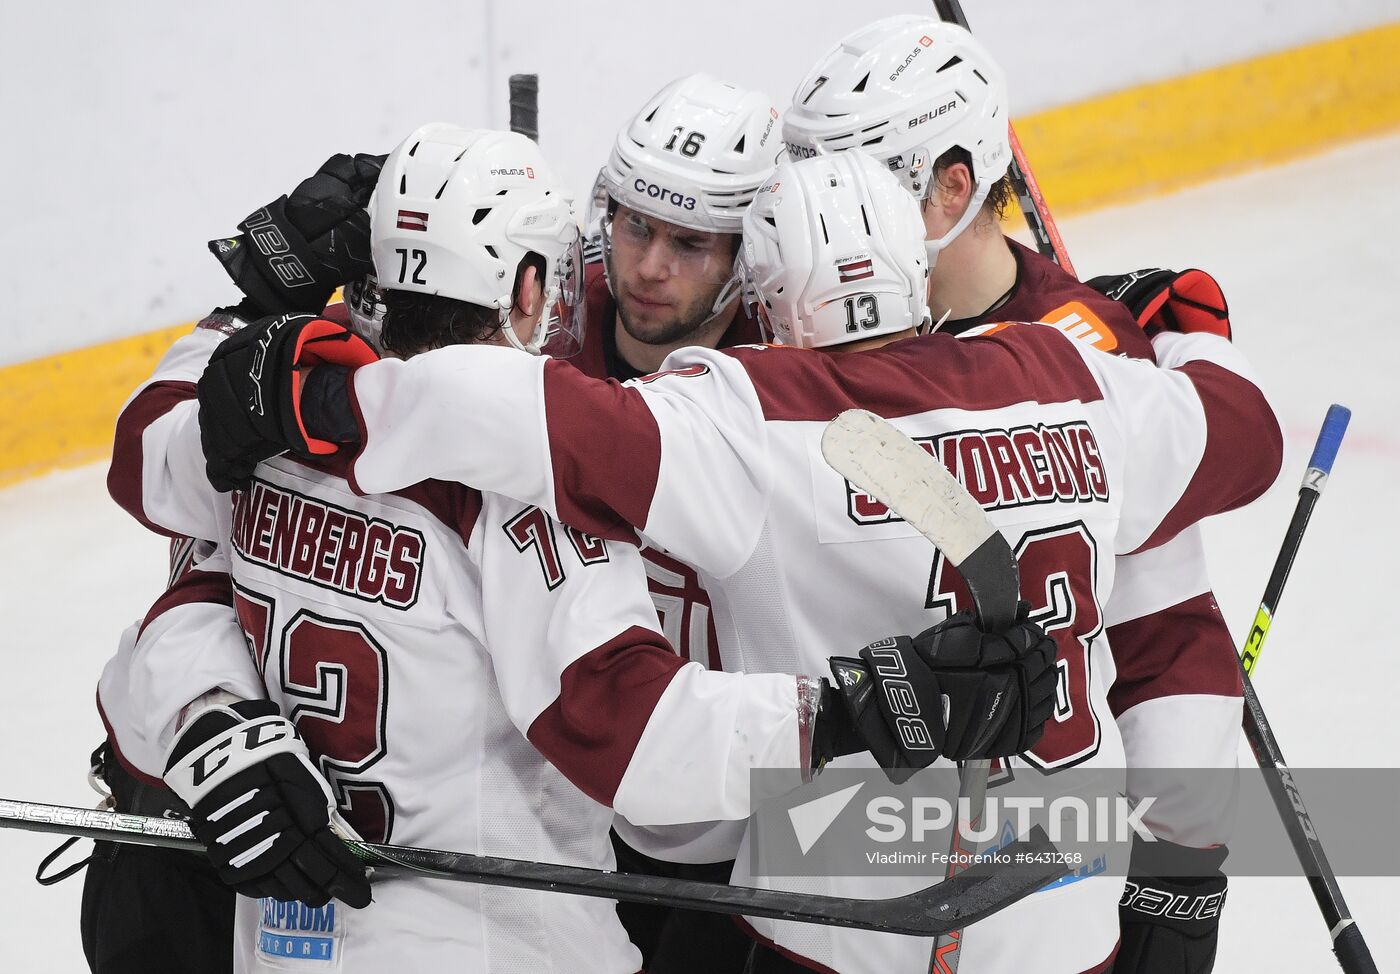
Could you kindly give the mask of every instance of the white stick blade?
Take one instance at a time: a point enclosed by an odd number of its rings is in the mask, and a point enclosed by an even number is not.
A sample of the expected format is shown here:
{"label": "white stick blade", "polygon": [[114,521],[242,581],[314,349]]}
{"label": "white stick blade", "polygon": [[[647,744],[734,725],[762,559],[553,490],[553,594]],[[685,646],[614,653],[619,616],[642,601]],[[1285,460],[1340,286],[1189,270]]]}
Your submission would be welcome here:
{"label": "white stick blade", "polygon": [[995,531],[985,512],[936,458],[882,418],[862,409],[846,410],[829,423],[822,436],[822,453],[828,464],[852,484],[883,503],[944,552],[955,565],[961,563]]}

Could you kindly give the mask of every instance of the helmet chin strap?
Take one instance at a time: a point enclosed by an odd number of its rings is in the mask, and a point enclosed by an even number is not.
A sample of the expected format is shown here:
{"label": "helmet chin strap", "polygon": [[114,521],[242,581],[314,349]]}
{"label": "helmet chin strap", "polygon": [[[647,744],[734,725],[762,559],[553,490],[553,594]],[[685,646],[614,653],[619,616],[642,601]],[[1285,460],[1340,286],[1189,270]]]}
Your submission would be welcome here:
{"label": "helmet chin strap", "polygon": [[978,185],[963,214],[951,229],[940,238],[924,241],[930,272],[936,264],[939,253],[944,249],[967,228],[980,212],[992,186],[991,182],[981,181]]}
{"label": "helmet chin strap", "polygon": [[[529,341],[522,341],[509,318],[514,305],[508,304],[500,309],[500,328],[510,345],[517,349],[532,355],[540,355],[543,342],[547,336],[549,319],[546,313],[542,314]],[[542,308],[546,309],[551,308],[558,295],[558,287],[548,289],[543,296]]]}

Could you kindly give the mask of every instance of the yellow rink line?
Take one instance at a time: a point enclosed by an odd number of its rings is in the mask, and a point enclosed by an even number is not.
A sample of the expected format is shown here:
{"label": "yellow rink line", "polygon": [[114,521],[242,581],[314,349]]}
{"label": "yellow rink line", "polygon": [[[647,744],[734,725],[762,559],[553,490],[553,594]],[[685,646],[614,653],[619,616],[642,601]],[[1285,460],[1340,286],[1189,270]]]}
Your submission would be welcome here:
{"label": "yellow rink line", "polygon": [[1053,213],[1066,214],[1159,194],[1248,169],[1262,167],[1400,126],[1400,27],[1397,23],[1160,82],[1143,85],[1013,121]]}
{"label": "yellow rink line", "polygon": [[[1056,217],[1153,195],[1248,169],[1276,163],[1400,126],[1400,24],[1393,24],[1079,102],[1015,120],[1016,129]],[[0,369],[0,486],[53,469],[91,462],[108,456],[116,412],[134,387],[149,374],[166,347],[191,326],[187,324]]]}
{"label": "yellow rink line", "polygon": [[0,486],[61,467],[80,465],[110,456],[115,418],[121,406],[135,388],[150,375],[163,352],[193,325],[185,324],[0,369]]}

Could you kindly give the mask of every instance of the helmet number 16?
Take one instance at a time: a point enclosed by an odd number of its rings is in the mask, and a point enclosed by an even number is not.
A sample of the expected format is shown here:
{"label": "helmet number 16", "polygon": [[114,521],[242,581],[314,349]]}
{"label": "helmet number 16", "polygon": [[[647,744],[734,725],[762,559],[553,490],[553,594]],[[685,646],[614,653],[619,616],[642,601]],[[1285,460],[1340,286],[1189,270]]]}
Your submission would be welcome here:
{"label": "helmet number 16", "polygon": [[[693,157],[697,155],[705,139],[705,135],[695,130],[685,134],[684,140],[680,142],[679,152],[686,157]],[[683,126],[676,126],[671,136],[662,148],[674,152],[684,130]]]}

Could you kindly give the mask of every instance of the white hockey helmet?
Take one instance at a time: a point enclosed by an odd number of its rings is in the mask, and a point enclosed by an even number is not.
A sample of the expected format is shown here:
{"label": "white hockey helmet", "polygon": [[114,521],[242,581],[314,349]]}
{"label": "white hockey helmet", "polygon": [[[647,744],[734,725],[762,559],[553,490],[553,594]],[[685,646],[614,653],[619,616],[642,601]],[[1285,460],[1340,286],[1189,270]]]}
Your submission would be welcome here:
{"label": "white hockey helmet", "polygon": [[[675,80],[654,95],[620,131],[609,158],[596,180],[588,224],[592,233],[596,228],[607,284],[613,290],[611,215],[616,203],[671,224],[706,233],[741,234],[744,213],[759,186],[771,173],[782,146],[778,135],[780,114],[770,97],[697,73]],[[736,298],[738,287],[737,277],[731,275],[717,291],[710,313],[716,316]]]}
{"label": "white hockey helmet", "polygon": [[893,170],[917,199],[927,198],[933,184],[933,163],[950,148],[959,147],[969,152],[975,188],[966,213],[944,237],[928,243],[931,259],[967,227],[976,216],[994,183],[1006,173],[1011,161],[1008,94],[1004,73],[988,52],[965,28],[927,16],[897,15],[877,21],[848,35],[828,52],[799,84],[782,128],[790,156],[799,158],[856,148],[870,154]]}
{"label": "white hockey helmet", "polygon": [[[583,320],[583,265],[579,227],[569,198],[535,143],[521,134],[488,130],[469,130],[443,122],[421,126],[391,153],[383,166],[372,203],[372,255],[380,287],[438,295],[498,310],[503,332],[512,345],[532,353],[568,354],[581,344]],[[545,311],[533,335],[517,336],[509,321],[518,267],[530,253],[544,259]]]}
{"label": "white hockey helmet", "polygon": [[759,92],[745,90],[700,73],[674,80],[657,93],[619,133],[606,165],[602,169],[597,183],[612,201],[670,223],[711,233],[741,233],[743,213],[760,184],[768,177],[781,148],[777,133],[780,114],[770,98]]}
{"label": "white hockey helmet", "polygon": [[895,175],[882,164],[861,152],[781,162],[773,176],[759,191],[745,218],[744,235],[738,261],[747,299],[755,304],[757,318],[781,343],[814,349],[902,331],[927,321],[928,260],[924,244],[924,229],[918,206]]}

